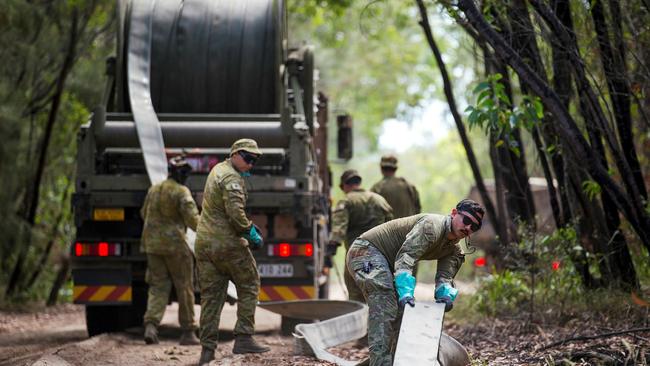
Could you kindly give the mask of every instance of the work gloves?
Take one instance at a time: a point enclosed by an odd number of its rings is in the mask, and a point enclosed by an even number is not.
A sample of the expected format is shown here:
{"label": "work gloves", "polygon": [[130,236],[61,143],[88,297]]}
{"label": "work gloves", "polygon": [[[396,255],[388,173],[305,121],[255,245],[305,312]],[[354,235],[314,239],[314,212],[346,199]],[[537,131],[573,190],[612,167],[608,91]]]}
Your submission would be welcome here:
{"label": "work gloves", "polygon": [[264,243],[262,238],[260,229],[254,224],[253,224],[248,232],[243,235],[243,238],[247,240],[249,244],[249,248],[253,250],[256,250],[262,247]]}
{"label": "work gloves", "polygon": [[442,283],[436,288],[435,292],[435,296],[436,302],[445,304],[445,312],[450,311],[453,307],[453,303],[457,296],[458,290],[453,287],[447,283]]}
{"label": "work gloves", "polygon": [[327,245],[326,244],[324,263],[324,267],[331,268],[332,266],[332,259],[336,253],[337,249],[340,244],[337,242],[333,241],[329,241]]}
{"label": "work gloves", "polygon": [[416,281],[414,276],[407,272],[399,272],[395,277],[395,286],[398,294],[398,298],[400,307],[404,307],[408,303],[412,308],[415,305],[414,292]]}

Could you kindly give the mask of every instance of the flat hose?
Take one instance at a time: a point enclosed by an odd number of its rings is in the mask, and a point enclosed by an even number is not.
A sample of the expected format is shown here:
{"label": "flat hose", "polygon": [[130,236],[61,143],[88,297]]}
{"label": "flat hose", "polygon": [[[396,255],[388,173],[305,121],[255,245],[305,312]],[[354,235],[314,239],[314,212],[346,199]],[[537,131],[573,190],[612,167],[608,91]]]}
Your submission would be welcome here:
{"label": "flat hose", "polygon": [[[361,338],[367,334],[368,306],[355,301],[327,300],[297,300],[293,301],[263,302],[258,304],[259,307],[283,316],[317,322],[297,324],[294,331],[294,354],[312,356],[342,366],[368,365],[368,359],[357,361],[347,360],[330,353],[326,349]],[[442,331],[438,352],[438,361],[441,366],[464,366],[469,364],[469,357],[465,348],[457,341]],[[236,302],[237,296],[235,285],[229,281],[227,293],[230,299]]]}
{"label": "flat hose", "polygon": [[152,13],[157,0],[142,0],[132,2],[130,7],[131,17],[130,31],[128,41],[128,50],[127,69],[130,103],[132,107],[138,138],[143,155],[148,176],[152,185],[164,181],[167,176],[167,164],[162,133],[159,122],[152,103],[150,91],[150,67],[152,24]]}

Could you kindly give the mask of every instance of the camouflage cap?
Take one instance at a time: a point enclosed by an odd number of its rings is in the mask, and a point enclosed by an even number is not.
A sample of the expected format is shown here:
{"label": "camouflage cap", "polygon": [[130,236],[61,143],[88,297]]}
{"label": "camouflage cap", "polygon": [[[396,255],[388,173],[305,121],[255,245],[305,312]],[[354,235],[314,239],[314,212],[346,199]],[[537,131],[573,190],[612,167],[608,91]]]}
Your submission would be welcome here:
{"label": "camouflage cap", "polygon": [[381,157],[380,165],[381,167],[390,168],[397,168],[397,158],[393,155],[385,155]]}
{"label": "camouflage cap", "polygon": [[353,169],[349,169],[349,170],[344,171],[341,176],[341,184],[345,184],[346,183],[354,178],[358,178],[360,184],[361,178],[361,177],[357,171]]}
{"label": "camouflage cap", "polygon": [[262,155],[262,153],[259,149],[256,141],[252,139],[248,139],[244,138],[245,139],[240,139],[234,142],[231,148],[231,155],[239,151],[245,151],[254,154],[258,155]]}

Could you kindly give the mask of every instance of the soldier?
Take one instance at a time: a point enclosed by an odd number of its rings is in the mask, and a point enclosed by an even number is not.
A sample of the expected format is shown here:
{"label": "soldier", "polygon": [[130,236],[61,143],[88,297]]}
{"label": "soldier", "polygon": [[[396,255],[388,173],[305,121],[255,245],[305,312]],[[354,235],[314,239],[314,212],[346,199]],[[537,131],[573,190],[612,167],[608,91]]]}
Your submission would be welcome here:
{"label": "soldier", "polygon": [[370,190],[384,197],[393,209],[394,218],[401,218],[421,213],[421,208],[419,196],[417,189],[404,178],[395,176],[397,168],[397,158],[392,155],[386,155],[381,157],[380,165],[383,179],[372,186]]}
{"label": "soldier", "polygon": [[201,297],[200,337],[202,348],[199,365],[206,365],[213,359],[218,340],[218,330],[221,312],[226,298],[229,279],[235,284],[238,296],[237,313],[237,322],[234,329],[235,339],[233,353],[259,353],[269,351],[268,347],[261,346],[252,337],[254,330],[254,316],[258,297],[260,282],[255,261],[250,249],[259,249],[263,244],[261,234],[247,217],[244,210],[247,197],[247,192],[243,177],[250,176],[249,172],[262,153],[253,139],[239,139],[232,145],[229,158],[213,167],[207,179],[203,196],[202,211],[198,226],[195,248],[198,267]]}
{"label": "soldier", "polygon": [[168,300],[171,287],[173,282],[179,305],[178,317],[182,331],[180,345],[198,345],[199,341],[194,332],[196,328],[194,319],[193,258],[185,233],[187,227],[196,230],[199,217],[197,207],[188,188],[183,185],[192,169],[183,157],[178,156],[171,159],[169,163],[169,178],[163,182],[152,186],[148,191],[141,213],[144,223],[141,242],[143,252],[147,253],[147,264],[146,281],[149,285],[147,309],[144,318],[145,331],[144,338],[147,344],[158,343],[157,328],[163,316]]}
{"label": "soldier", "polygon": [[[346,194],[345,198],[338,202],[332,214],[332,228],[326,252],[325,262],[326,274],[332,265],[332,259],[341,243],[345,245],[346,253],[354,239],[366,231],[393,218],[391,206],[380,195],[365,190],[360,187],[362,179],[356,170],[346,170],[341,177],[340,187]],[[349,272],[345,269],[344,278],[350,300],[364,302],[363,296]]]}
{"label": "soldier", "polygon": [[347,254],[346,264],[356,283],[361,290],[369,306],[368,334],[370,354],[370,365],[392,365],[392,347],[394,343],[396,322],[399,310],[406,304],[414,306],[415,278],[412,274],[413,267],[420,260],[438,260],[437,267],[435,295],[436,302],[445,302],[445,311],[450,311],[458,292],[453,286],[453,279],[464,261],[464,255],[458,243],[460,239],[465,238],[480,229],[485,209],[474,201],[466,199],[459,202],[449,215],[421,214],[393,220],[367,231],[354,241]]}

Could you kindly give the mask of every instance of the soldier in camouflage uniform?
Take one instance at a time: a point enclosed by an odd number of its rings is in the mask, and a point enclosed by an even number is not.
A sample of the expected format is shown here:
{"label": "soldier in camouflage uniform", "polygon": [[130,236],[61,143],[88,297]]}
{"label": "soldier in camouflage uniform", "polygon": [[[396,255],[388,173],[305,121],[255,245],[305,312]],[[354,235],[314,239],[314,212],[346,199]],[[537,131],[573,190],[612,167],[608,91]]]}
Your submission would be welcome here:
{"label": "soldier in camouflage uniform", "polygon": [[235,336],[234,353],[253,353],[266,352],[270,348],[258,345],[252,337],[254,330],[254,315],[258,297],[260,282],[255,261],[250,249],[258,249],[263,243],[260,233],[246,215],[244,210],[247,197],[247,192],[244,180],[261,154],[256,142],[251,139],[240,139],[232,145],[229,159],[217,164],[211,171],[207,179],[204,191],[201,215],[198,226],[195,248],[201,293],[200,337],[202,349],[199,365],[207,364],[213,359],[218,340],[218,332],[220,317],[227,294],[228,280],[232,281],[236,287],[238,296],[237,313],[237,321],[234,331]]}
{"label": "soldier in camouflage uniform", "polygon": [[418,190],[404,178],[395,176],[397,168],[397,158],[392,155],[386,155],[381,158],[380,165],[383,179],[372,186],[370,190],[380,195],[385,198],[387,202],[392,206],[395,218],[401,218],[421,213],[421,207]]}
{"label": "soldier in camouflage uniform", "polygon": [[185,235],[187,227],[196,230],[199,217],[197,207],[188,188],[183,185],[192,168],[182,157],[176,157],[170,160],[169,169],[169,178],[163,182],[152,186],[148,191],[141,213],[144,223],[141,241],[142,251],[147,254],[147,263],[146,282],[149,284],[147,310],[144,316],[145,333],[144,338],[147,344],[158,343],[157,328],[163,316],[173,283],[179,303],[179,311],[178,316],[182,331],[180,345],[195,345],[199,342],[194,332],[196,327],[194,320],[193,257]]}
{"label": "soldier in camouflage uniform", "polygon": [[476,202],[467,199],[459,202],[449,215],[421,214],[393,220],[367,231],[354,241],[347,254],[346,264],[356,283],[361,290],[369,306],[368,334],[370,353],[370,365],[392,365],[392,351],[394,344],[399,311],[407,304],[414,306],[415,279],[412,274],[413,267],[419,260],[438,260],[436,279],[435,300],[446,304],[445,311],[451,310],[458,291],[453,286],[453,279],[464,261],[464,255],[458,244],[459,240],[466,237],[480,229],[485,210]]}
{"label": "soldier in camouflage uniform", "polygon": [[[338,202],[332,214],[332,227],[327,248],[325,262],[325,268],[329,269],[332,265],[332,259],[341,243],[344,243],[346,253],[353,241],[364,232],[393,218],[391,206],[379,195],[365,190],[360,187],[362,179],[356,170],[346,170],[341,177],[340,187],[346,194],[345,198]],[[345,269],[344,278],[350,300],[364,302],[363,296],[349,272]]]}

